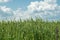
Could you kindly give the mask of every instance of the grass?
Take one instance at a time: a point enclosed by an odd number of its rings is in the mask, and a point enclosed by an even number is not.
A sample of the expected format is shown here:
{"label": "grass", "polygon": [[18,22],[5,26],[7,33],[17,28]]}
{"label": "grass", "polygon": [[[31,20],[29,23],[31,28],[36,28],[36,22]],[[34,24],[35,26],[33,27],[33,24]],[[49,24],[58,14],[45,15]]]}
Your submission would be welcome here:
{"label": "grass", "polygon": [[40,19],[36,19],[35,22],[32,18],[31,20],[26,20],[22,22],[21,20],[19,21],[10,21],[6,22],[4,21],[0,22],[0,40],[56,40],[56,30],[55,32],[56,28],[57,26],[59,31],[58,33],[59,37],[58,39],[60,39],[60,22],[47,22],[49,21],[45,22]]}

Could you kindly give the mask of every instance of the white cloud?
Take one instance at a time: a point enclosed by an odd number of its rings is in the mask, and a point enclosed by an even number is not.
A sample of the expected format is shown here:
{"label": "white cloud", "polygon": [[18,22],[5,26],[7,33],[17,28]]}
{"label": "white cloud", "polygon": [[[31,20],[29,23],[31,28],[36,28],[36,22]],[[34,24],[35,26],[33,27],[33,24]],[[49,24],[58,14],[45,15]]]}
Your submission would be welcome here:
{"label": "white cloud", "polygon": [[9,2],[11,0],[0,0],[0,2]]}
{"label": "white cloud", "polygon": [[46,2],[42,1],[38,2],[38,1],[34,2],[30,2],[32,3],[28,6],[28,10],[34,11],[35,10],[39,11],[50,10],[55,10],[55,9],[57,5],[58,4],[50,4]]}
{"label": "white cloud", "polygon": [[[30,12],[34,13],[33,16],[36,16],[34,15],[39,16],[44,19],[52,19],[50,20],[55,19],[60,16],[59,10],[60,12],[60,5],[59,7],[57,3],[56,2],[58,1],[54,0],[43,0],[45,1],[42,1],[38,2],[40,1],[31,2],[29,6],[28,5],[28,10],[30,10]],[[58,19],[60,19],[59,17]]]}
{"label": "white cloud", "polygon": [[0,10],[4,12],[9,13],[13,10],[12,9],[5,6],[0,6]]}
{"label": "white cloud", "polygon": [[0,20],[4,20],[8,19],[8,20],[14,17],[12,17],[13,15],[13,10],[12,9],[5,6],[0,6]]}
{"label": "white cloud", "polygon": [[24,11],[20,9],[22,8],[18,8],[17,10],[13,11],[14,16],[15,20],[24,19],[28,19],[30,17],[29,13],[26,12],[28,11]]}

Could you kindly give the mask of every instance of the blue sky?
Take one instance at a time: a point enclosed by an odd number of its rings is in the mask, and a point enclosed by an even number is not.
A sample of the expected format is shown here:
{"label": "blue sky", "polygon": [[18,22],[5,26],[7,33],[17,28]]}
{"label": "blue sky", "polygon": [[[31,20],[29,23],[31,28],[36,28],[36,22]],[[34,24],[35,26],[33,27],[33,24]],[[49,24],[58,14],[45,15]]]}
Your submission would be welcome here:
{"label": "blue sky", "polygon": [[[60,20],[60,15],[59,10],[60,12],[60,0],[0,0],[0,21],[2,19],[3,20],[7,18],[8,19],[9,17],[9,19],[13,19],[16,18],[16,20],[19,20],[19,18],[25,19],[29,19],[31,16],[34,20],[35,16],[36,18],[37,16],[42,18],[42,19],[55,20]],[[37,7],[37,5],[38,5],[38,6]],[[57,10],[57,11],[56,12],[56,10]],[[11,18],[11,17],[12,17],[13,18]]]}
{"label": "blue sky", "polygon": [[[31,2],[40,1],[44,1],[42,0],[10,0],[10,1],[6,3],[7,2],[3,3],[0,3],[0,5],[6,5],[8,7],[13,8],[11,9],[22,8],[24,11],[30,3]],[[60,5],[60,0],[57,0],[57,4]]]}
{"label": "blue sky", "polygon": [[5,6],[10,7],[14,9],[19,8],[25,9],[30,3],[30,2],[39,1],[41,0],[11,0],[10,2],[4,3],[0,3],[0,5],[7,5]]}

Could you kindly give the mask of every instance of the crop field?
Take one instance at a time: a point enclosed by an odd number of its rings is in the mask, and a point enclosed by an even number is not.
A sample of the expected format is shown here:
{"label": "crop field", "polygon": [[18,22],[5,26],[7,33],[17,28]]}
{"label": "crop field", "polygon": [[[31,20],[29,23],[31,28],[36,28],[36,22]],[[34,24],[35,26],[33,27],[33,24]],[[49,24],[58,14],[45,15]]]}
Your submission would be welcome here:
{"label": "crop field", "polygon": [[32,18],[31,20],[27,20],[23,21],[19,20],[21,21],[10,21],[6,22],[4,21],[0,22],[0,40],[59,40],[60,38],[60,22],[47,22],[49,21],[45,22],[39,19],[36,19],[35,22]]}

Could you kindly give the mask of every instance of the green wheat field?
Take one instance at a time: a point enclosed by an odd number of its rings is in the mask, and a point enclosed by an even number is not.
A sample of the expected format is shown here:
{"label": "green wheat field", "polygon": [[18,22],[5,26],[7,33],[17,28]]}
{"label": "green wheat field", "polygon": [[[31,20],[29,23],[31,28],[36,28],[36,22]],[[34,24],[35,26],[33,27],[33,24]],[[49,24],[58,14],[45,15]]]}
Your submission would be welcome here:
{"label": "green wheat field", "polygon": [[[21,21],[23,20],[17,21],[6,21],[8,22],[4,21],[0,22],[0,40],[59,40],[60,38],[60,22],[58,20],[57,22],[51,21],[53,22],[44,21],[40,19],[36,19],[35,22],[32,18],[31,20],[27,20]],[[57,28],[58,28],[58,29],[57,30]]]}

